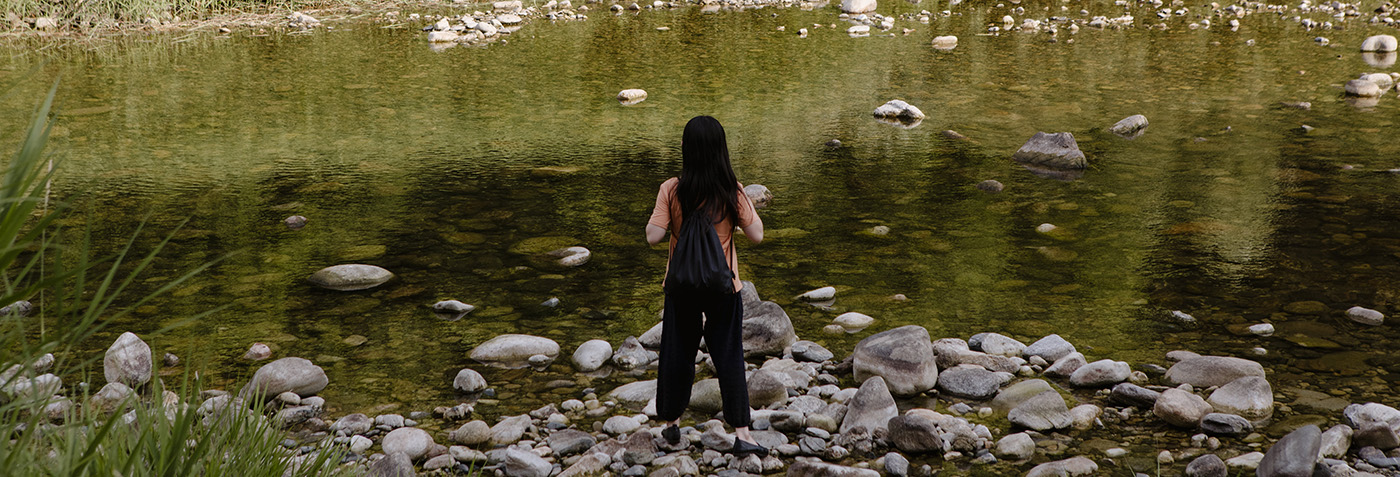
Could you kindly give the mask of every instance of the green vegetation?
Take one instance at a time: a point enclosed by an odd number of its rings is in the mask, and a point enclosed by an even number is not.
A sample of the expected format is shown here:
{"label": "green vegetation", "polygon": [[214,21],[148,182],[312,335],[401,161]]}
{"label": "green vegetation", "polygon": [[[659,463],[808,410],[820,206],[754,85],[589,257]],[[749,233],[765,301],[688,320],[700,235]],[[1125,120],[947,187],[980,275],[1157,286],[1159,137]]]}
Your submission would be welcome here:
{"label": "green vegetation", "polygon": [[[180,393],[173,392],[158,378],[132,392],[129,398],[111,408],[89,404],[89,394],[95,390],[71,383],[97,381],[94,363],[101,355],[81,356],[73,350],[109,322],[203,270],[204,265],[170,281],[132,306],[114,307],[113,302],[148,268],[164,243],[137,261],[126,260],[130,245],[110,258],[89,260],[85,240],[80,247],[65,245],[55,220],[60,213],[49,207],[47,186],[55,164],[43,151],[52,128],[50,114],[57,83],[34,115],[17,153],[0,176],[0,279],[4,281],[0,305],[15,305],[0,320],[0,448],[0,465],[7,475],[92,475],[231,476],[330,475],[339,473],[339,451],[328,446],[298,458],[279,444],[283,436],[256,403],[250,410],[237,399],[224,406],[199,406],[197,387],[187,375]],[[28,316],[30,307],[16,304],[31,299],[38,303],[36,316]]]}
{"label": "green vegetation", "polygon": [[14,19],[45,17],[54,19],[58,28],[87,28],[101,26],[114,26],[121,22],[145,22],[149,19],[161,20],[206,18],[212,15],[227,14],[262,13],[301,9],[309,3],[295,0],[87,0],[69,1],[47,0],[0,0],[0,16],[12,17],[0,25],[0,30],[13,27]]}

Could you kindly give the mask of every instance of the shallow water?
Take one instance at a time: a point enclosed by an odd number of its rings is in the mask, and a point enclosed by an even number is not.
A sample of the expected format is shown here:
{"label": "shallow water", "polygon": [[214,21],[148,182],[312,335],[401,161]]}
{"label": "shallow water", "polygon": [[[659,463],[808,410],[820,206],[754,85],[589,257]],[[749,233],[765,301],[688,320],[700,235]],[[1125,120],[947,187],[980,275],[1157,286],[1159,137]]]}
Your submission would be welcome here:
{"label": "shallow water", "polygon": [[[21,81],[4,110],[27,113],[50,79],[61,75],[60,118],[50,148],[63,161],[54,191],[75,206],[65,225],[92,225],[99,250],[115,248],[151,213],[142,251],[188,218],[142,286],[149,290],[193,267],[235,252],[189,283],[112,326],[90,349],[98,353],[121,331],[149,332],[218,306],[214,315],[152,341],[155,349],[180,355],[215,386],[238,386],[257,366],[238,357],[255,340],[273,345],[276,356],[303,356],[327,368],[330,413],[425,410],[457,402],[450,380],[461,367],[480,369],[501,392],[501,404],[477,406],[486,415],[521,413],[589,385],[544,392],[550,379],[574,378],[565,357],[544,373],[486,369],[466,357],[473,346],[502,332],[539,334],[558,340],[566,355],[587,339],[641,335],[658,317],[664,249],[646,247],[641,233],[659,183],[678,172],[680,128],[692,115],[711,114],[724,123],[740,181],[769,186],[776,199],[761,212],[769,237],[760,245],[740,244],[741,274],[788,311],[800,335],[845,355],[865,335],[904,324],[923,324],[936,339],[993,330],[1027,341],[1058,332],[1091,358],[1165,364],[1164,352],[1175,349],[1243,356],[1261,346],[1276,391],[1300,385],[1338,392],[1349,400],[1394,402],[1400,363],[1390,352],[1400,341],[1394,323],[1370,329],[1344,318],[1353,304],[1393,312],[1400,228],[1395,209],[1400,149],[1392,134],[1400,108],[1393,92],[1371,108],[1342,99],[1340,84],[1373,68],[1353,50],[1375,26],[1327,32],[1332,48],[1286,19],[1254,14],[1240,31],[1138,28],[1077,33],[976,35],[1006,10],[981,6],[925,25],[901,19],[912,34],[850,38],[835,9],[766,9],[702,15],[697,8],[614,16],[598,10],[587,21],[553,24],[537,19],[499,44],[432,51],[418,30],[363,22],[305,35],[127,39],[91,50],[15,51],[0,61],[0,81]],[[1009,157],[1035,131],[1073,131],[1091,166],[1079,180],[1037,178]],[[362,292],[331,292],[303,281],[322,266],[355,262],[381,265],[399,276],[385,286]],[[571,270],[509,250],[523,239],[558,235],[594,251],[591,263]],[[911,102],[930,116],[917,127],[902,130],[871,119],[871,110],[895,97]],[[824,335],[822,327],[844,310],[875,316],[875,326],[854,335]],[[439,321],[427,307],[440,299],[458,299],[480,308],[460,322]],[[1145,114],[1152,124],[1141,138],[1125,141],[1104,129],[1131,114]],[[830,311],[799,304],[791,297],[826,284],[840,289]],[[1236,336],[1230,327],[1263,322],[1279,328],[1273,337]],[[612,97],[626,87],[647,89],[647,101],[622,107]],[[1115,17],[1123,7],[1075,2],[1065,5]],[[885,15],[948,8],[890,2]],[[930,49],[932,36],[959,35],[953,51]],[[307,228],[291,232],[280,221],[293,213],[309,217]],[[1196,316],[1201,324],[1186,328],[1169,320],[1172,309]],[[1006,191],[989,195],[973,187],[985,178],[1002,181]],[[25,114],[6,114],[0,126],[16,132]],[[1283,101],[1310,101],[1311,111],[1280,107]],[[1061,227],[1056,235],[1035,232],[1042,222]],[[606,391],[618,380],[612,376],[591,384]],[[539,306],[549,296],[562,300],[558,309]],[[22,78],[34,63],[45,60],[38,75]],[[1321,301],[1319,311],[1289,303]],[[971,139],[948,139],[945,128]]]}

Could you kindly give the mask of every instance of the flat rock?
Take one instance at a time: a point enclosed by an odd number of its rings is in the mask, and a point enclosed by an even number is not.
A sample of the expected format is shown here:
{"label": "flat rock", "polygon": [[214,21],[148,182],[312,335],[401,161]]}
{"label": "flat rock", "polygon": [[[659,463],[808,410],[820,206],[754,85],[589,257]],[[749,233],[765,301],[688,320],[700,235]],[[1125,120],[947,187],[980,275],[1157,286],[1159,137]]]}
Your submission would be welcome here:
{"label": "flat rock", "polygon": [[302,397],[314,395],[323,389],[328,385],[328,379],[323,369],[310,361],[299,357],[287,357],[270,362],[258,369],[248,384],[241,389],[239,395],[246,398],[254,397],[265,398],[290,391]]}
{"label": "flat rock", "polygon": [[1131,372],[1131,368],[1126,362],[1109,360],[1105,359],[1084,365],[1076,369],[1070,376],[1070,383],[1077,387],[1103,387],[1113,385],[1127,380]]}
{"label": "flat rock", "polygon": [[1257,476],[1262,477],[1308,477],[1312,476],[1319,451],[1321,430],[1315,425],[1309,425],[1298,429],[1286,435],[1272,446],[1265,454],[1257,469]]}
{"label": "flat rock", "polygon": [[969,347],[974,350],[993,355],[1011,357],[1017,357],[1021,356],[1027,346],[1019,341],[1009,337],[996,333],[979,333],[968,340]]}
{"label": "flat rock", "polygon": [[941,369],[966,364],[981,366],[991,371],[1015,373],[1025,361],[1020,358],[1001,356],[974,351],[969,348],[967,342],[956,338],[946,338],[934,341],[932,345],[936,359],[936,365]]}
{"label": "flat rock", "polygon": [[1068,428],[1073,422],[1063,398],[1055,391],[1047,391],[1036,395],[1018,405],[1008,413],[1008,420],[1014,424],[1038,431]]}
{"label": "flat rock", "polygon": [[362,290],[376,287],[392,279],[394,274],[385,269],[374,265],[358,264],[346,264],[328,267],[320,270],[308,277],[309,282],[320,287],[340,291],[349,291]]}
{"label": "flat rock", "polygon": [[469,446],[475,446],[489,441],[491,437],[491,428],[486,422],[479,420],[475,420],[465,423],[457,429],[450,432],[448,437],[453,442]]}
{"label": "flat rock", "polygon": [[1098,465],[1086,457],[1079,456],[1068,459],[1044,463],[1036,466],[1027,473],[1025,477],[1071,477],[1091,475],[1098,471]]}
{"label": "flat rock", "polygon": [[501,468],[507,477],[549,477],[553,467],[550,463],[534,453],[512,447],[505,450],[505,458]]}
{"label": "flat rock", "polygon": [[1207,433],[1215,435],[1234,436],[1243,436],[1253,431],[1253,424],[1247,419],[1238,415],[1225,413],[1208,413],[1201,420],[1199,424],[1201,430]]}
{"label": "flat rock", "polygon": [[911,396],[931,389],[937,384],[938,370],[929,335],[925,328],[915,325],[908,325],[872,335],[860,341],[852,353],[852,370],[857,381],[867,382],[870,377],[880,376],[888,386],[891,393],[902,396]]}
{"label": "flat rock", "polygon": [[814,342],[803,340],[799,340],[793,344],[791,348],[794,358],[802,361],[815,362],[823,362],[834,358],[834,353]]}
{"label": "flat rock", "polygon": [[996,374],[979,366],[967,365],[961,365],[953,368],[944,370],[940,375],[937,382],[938,389],[952,396],[976,400],[987,400],[997,395],[1002,381]]}
{"label": "flat rock", "polygon": [[633,405],[643,405],[655,398],[657,383],[656,379],[629,383],[615,389],[608,394],[620,402]]}
{"label": "flat rock", "polygon": [[856,312],[848,312],[840,315],[833,319],[833,323],[841,326],[849,330],[861,330],[870,326],[875,320],[874,318],[864,314]]}
{"label": "flat rock", "polygon": [[991,403],[991,407],[1000,412],[1008,412],[1031,398],[1046,392],[1053,392],[1054,390],[1048,382],[1038,379],[1030,379],[1013,384],[1002,389]]}
{"label": "flat rock", "polygon": [[1265,373],[1263,368],[1259,363],[1241,358],[1216,356],[1199,356],[1181,360],[1168,369],[1166,376],[1171,382],[1178,384],[1190,384],[1194,387],[1203,388],[1218,386],[1222,386],[1242,377],[1251,376],[1265,377]]}
{"label": "flat rock", "polygon": [[1256,470],[1264,456],[1262,452],[1250,452],[1226,460],[1225,462],[1227,467],[1233,470]]}
{"label": "flat rock", "polygon": [[1022,432],[1007,435],[998,441],[995,448],[995,455],[1002,458],[1010,460],[1027,460],[1034,456],[1036,447],[1034,439],[1029,435]]}
{"label": "flat rock", "polygon": [[881,477],[879,472],[869,469],[842,466],[818,461],[804,460],[795,461],[788,469],[786,477]]}
{"label": "flat rock", "polygon": [[1148,119],[1143,115],[1139,114],[1130,116],[1119,121],[1108,128],[1109,132],[1121,137],[1130,138],[1139,137],[1148,125]]}
{"label": "flat rock", "polygon": [[529,427],[531,420],[530,416],[526,415],[519,415],[503,418],[495,425],[490,428],[490,437],[489,442],[497,446],[513,444],[521,439],[525,432]]}
{"label": "flat rock", "polygon": [[470,357],[479,362],[505,365],[510,366],[523,366],[531,356],[542,355],[553,358],[559,354],[559,345],[551,339],[535,336],[519,334],[503,334],[486,341],[475,347],[470,353]]}
{"label": "flat rock", "polygon": [[553,452],[555,456],[566,456],[580,453],[589,449],[597,444],[597,440],[590,434],[576,429],[562,429],[551,434],[546,439],[546,443]]}

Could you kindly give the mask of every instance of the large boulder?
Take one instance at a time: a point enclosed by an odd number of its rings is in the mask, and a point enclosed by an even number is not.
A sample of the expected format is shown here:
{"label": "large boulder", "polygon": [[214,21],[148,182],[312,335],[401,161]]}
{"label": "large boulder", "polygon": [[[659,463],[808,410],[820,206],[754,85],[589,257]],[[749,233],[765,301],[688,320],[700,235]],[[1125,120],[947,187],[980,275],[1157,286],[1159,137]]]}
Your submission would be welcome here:
{"label": "large boulder", "polygon": [[841,5],[841,10],[845,13],[853,14],[866,13],[875,11],[877,4],[877,0],[842,0]]}
{"label": "large boulder", "polygon": [[1073,421],[1068,408],[1063,399],[1057,392],[1047,391],[1030,398],[1019,404],[1008,413],[1008,420],[1014,424],[1038,431],[1044,431],[1069,427]]}
{"label": "large boulder", "polygon": [[769,301],[764,301],[745,306],[742,333],[745,356],[781,355],[783,351],[797,341],[794,327],[786,312],[776,303]]}
{"label": "large boulder", "polygon": [[1209,396],[1208,401],[1217,412],[1239,415],[1252,421],[1260,421],[1268,418],[1272,415],[1274,403],[1272,389],[1266,378],[1255,376],[1247,376],[1231,382],[1219,388]]}
{"label": "large boulder", "polygon": [[119,336],[107,351],[104,358],[103,367],[104,375],[108,383],[121,383],[134,388],[148,382],[151,378],[153,365],[151,348],[147,344],[133,333],[125,332]]}
{"label": "large boulder", "polygon": [[756,408],[763,408],[776,403],[786,403],[788,396],[786,387],[778,372],[762,369],[752,372],[747,381],[747,385],[750,405]]}
{"label": "large boulder", "polygon": [[1065,132],[1051,134],[1042,132],[1038,132],[1013,154],[1013,158],[1019,162],[1055,169],[1084,169],[1088,165],[1085,157],[1071,133]]}
{"label": "large boulder", "polygon": [[862,427],[873,434],[877,429],[887,429],[888,421],[898,415],[898,408],[883,378],[875,376],[866,379],[852,398],[846,403],[848,407],[846,414],[841,423],[840,430],[843,434],[856,427]]}
{"label": "large boulder", "polygon": [[313,395],[324,389],[328,384],[328,379],[323,369],[310,361],[299,357],[287,357],[270,362],[257,370],[248,384],[240,390],[239,397],[264,399],[286,392],[292,392],[302,397]]}
{"label": "large boulder", "polygon": [[495,337],[475,347],[469,354],[472,359],[485,363],[498,364],[508,366],[524,366],[530,357],[536,355],[543,355],[553,358],[557,356],[560,348],[556,342],[548,338],[519,334],[503,334]]}
{"label": "large boulder", "polygon": [[372,288],[380,285],[390,280],[394,275],[386,269],[374,265],[356,264],[346,264],[328,267],[320,270],[308,277],[309,282],[320,287],[340,291],[352,291]]}
{"label": "large boulder", "polygon": [[1265,373],[1263,368],[1259,363],[1241,358],[1217,356],[1198,356],[1185,359],[1173,365],[1166,373],[1166,378],[1177,384],[1189,384],[1194,387],[1203,388],[1218,386],[1222,386],[1242,377],[1251,376],[1265,377]]}
{"label": "large boulder", "polygon": [[1177,388],[1172,388],[1164,391],[1156,401],[1153,410],[1153,414],[1174,426],[1186,428],[1196,428],[1203,417],[1212,411],[1212,406],[1199,396]]}
{"label": "large boulder", "polygon": [[1272,446],[1265,454],[1257,469],[1257,476],[1262,477],[1308,477],[1312,475],[1319,454],[1321,429],[1315,425],[1307,425],[1286,435]]}
{"label": "large boulder", "polygon": [[908,325],[872,335],[860,341],[853,351],[852,370],[856,381],[865,382],[872,376],[882,377],[893,395],[909,396],[921,393],[933,388],[937,384],[938,370],[928,331],[919,325]]}

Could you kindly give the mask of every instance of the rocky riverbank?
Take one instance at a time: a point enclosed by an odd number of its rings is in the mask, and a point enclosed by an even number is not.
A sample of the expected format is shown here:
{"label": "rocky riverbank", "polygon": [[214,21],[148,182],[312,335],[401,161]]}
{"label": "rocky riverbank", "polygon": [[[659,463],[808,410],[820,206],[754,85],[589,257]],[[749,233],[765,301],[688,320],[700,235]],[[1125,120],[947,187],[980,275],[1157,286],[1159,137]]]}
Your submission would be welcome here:
{"label": "rocky riverbank", "polygon": [[[264,404],[273,423],[286,431],[286,452],[307,458],[320,448],[340,449],[346,466],[366,466],[373,476],[490,472],[507,477],[610,475],[665,477],[777,474],[808,476],[926,476],[942,473],[1053,475],[1104,475],[1157,470],[1157,475],[1222,476],[1254,471],[1261,476],[1328,475],[1345,476],[1400,475],[1400,411],[1384,403],[1350,403],[1321,392],[1277,392],[1261,364],[1244,358],[1173,351],[1164,356],[1171,366],[1090,358],[1056,334],[1027,343],[996,333],[982,333],[966,338],[932,338],[923,327],[911,325],[882,331],[864,338],[843,359],[814,342],[799,340],[783,307],[760,299],[752,282],[744,285],[744,338],[751,368],[748,379],[756,437],[770,455],[736,458],[725,453],[734,440],[716,415],[721,407],[715,379],[697,381],[680,443],[672,446],[659,436],[664,424],[652,419],[659,324],[640,337],[626,337],[616,349],[607,341],[585,341],[567,358],[553,339],[524,335],[501,335],[478,345],[470,354],[484,366],[560,367],[572,366],[581,380],[604,373],[623,373],[637,380],[609,389],[587,389],[536,410],[485,422],[474,406],[496,395],[493,387],[476,369],[461,369],[450,384],[461,393],[461,401],[407,414],[326,416],[326,402],[315,395],[330,384],[321,368],[304,358],[284,357],[262,366],[240,390],[205,390],[198,411],[211,417],[228,408]],[[0,377],[8,399],[49,398],[48,415],[56,426],[82,405],[116,415],[134,406],[190,406],[171,393],[149,396],[155,357],[150,347],[134,334],[125,333],[109,348],[102,363],[106,383],[84,402],[78,386],[66,389],[59,377],[47,373],[54,357],[11,367]],[[1293,430],[1274,443],[1262,429],[1292,421],[1297,408],[1334,410],[1322,423],[1306,420],[1285,425]],[[703,352],[695,360],[701,377],[711,373]],[[830,290],[818,289],[803,296],[826,297]],[[179,359],[166,354],[164,364],[178,367]],[[859,319],[859,326],[879,326]]]}

